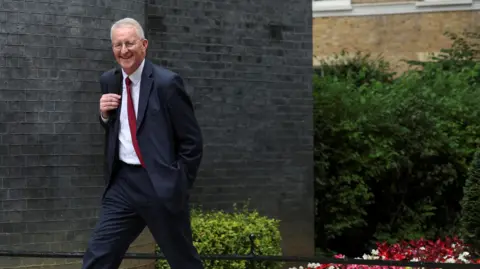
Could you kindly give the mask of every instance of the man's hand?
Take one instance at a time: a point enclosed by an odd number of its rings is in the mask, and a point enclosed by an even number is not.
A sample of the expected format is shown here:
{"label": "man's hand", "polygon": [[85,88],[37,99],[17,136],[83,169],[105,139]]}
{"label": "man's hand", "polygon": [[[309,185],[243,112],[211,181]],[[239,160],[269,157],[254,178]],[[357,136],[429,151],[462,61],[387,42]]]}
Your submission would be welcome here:
{"label": "man's hand", "polygon": [[101,116],[106,120],[109,116],[109,111],[116,109],[119,106],[121,97],[120,95],[111,93],[107,93],[109,94],[103,94],[100,99],[100,108]]}

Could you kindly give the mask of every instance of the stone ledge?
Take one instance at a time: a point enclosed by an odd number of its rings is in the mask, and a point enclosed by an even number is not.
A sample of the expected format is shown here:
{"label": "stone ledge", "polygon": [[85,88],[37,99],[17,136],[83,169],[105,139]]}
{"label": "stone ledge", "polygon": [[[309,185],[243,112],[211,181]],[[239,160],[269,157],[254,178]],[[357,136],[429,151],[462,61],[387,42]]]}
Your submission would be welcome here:
{"label": "stone ledge", "polygon": [[[312,3],[313,18],[320,17],[330,17],[365,16],[384,15],[405,14],[416,13],[435,12],[458,11],[467,11],[480,10],[480,0],[431,0],[427,1],[407,2],[374,3],[352,4],[347,9],[345,4],[341,5],[339,4],[336,10],[333,5],[329,8],[325,8],[318,3]],[[343,3],[345,1],[339,1]],[[345,8],[339,8],[343,6]],[[324,4],[323,4],[325,6],[329,6]]]}

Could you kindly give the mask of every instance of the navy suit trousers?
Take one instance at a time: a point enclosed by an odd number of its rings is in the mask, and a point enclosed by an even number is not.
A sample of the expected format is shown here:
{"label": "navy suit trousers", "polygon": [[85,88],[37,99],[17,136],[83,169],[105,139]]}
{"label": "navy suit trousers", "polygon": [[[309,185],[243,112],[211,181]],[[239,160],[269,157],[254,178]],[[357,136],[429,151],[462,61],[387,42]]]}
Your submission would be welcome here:
{"label": "navy suit trousers", "polygon": [[144,228],[148,227],[165,256],[172,269],[202,269],[203,265],[196,250],[193,246],[188,208],[179,212],[171,213],[156,196],[146,170],[140,166],[134,166],[122,163],[103,199],[100,217],[89,242],[87,250],[84,256],[82,269],[118,269],[125,254],[132,242],[137,238]]}

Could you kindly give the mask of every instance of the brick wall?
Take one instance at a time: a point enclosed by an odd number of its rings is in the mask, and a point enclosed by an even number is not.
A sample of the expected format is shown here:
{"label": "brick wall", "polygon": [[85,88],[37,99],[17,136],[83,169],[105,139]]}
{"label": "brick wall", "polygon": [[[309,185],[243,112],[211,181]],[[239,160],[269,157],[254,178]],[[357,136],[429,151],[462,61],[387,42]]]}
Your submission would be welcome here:
{"label": "brick wall", "polygon": [[[205,157],[192,200],[210,208],[231,208],[233,203],[252,198],[251,204],[264,214],[281,218],[286,254],[313,254],[313,215],[311,62],[312,54],[311,1],[292,0],[288,1],[263,0],[253,3],[229,0],[219,2],[203,1],[150,1],[148,21],[151,57],[177,71],[186,78],[205,137]],[[103,186],[102,171],[103,133],[97,121],[99,91],[98,76],[114,65],[109,38],[109,27],[114,20],[128,15],[144,22],[145,1],[119,0],[73,0],[55,4],[48,0],[26,1],[5,0],[0,2],[0,96],[0,249],[24,250],[83,251],[96,220]],[[33,268],[79,268],[78,260],[10,259],[1,257],[0,268],[8,269],[26,266]],[[132,250],[144,252],[154,250],[150,235],[146,234],[134,243]],[[135,262],[128,260],[124,265],[131,268]]]}
{"label": "brick wall", "polygon": [[384,58],[390,62],[397,71],[403,71],[407,66],[401,59],[416,60],[425,60],[429,53],[435,53],[450,46],[450,40],[442,34],[446,31],[460,33],[466,30],[472,31],[480,27],[480,11],[457,11],[455,12],[439,12],[387,15],[340,17],[321,17],[313,19],[313,55],[322,58],[328,57],[344,49],[352,52],[359,51],[370,52],[374,55],[382,54]]}
{"label": "brick wall", "polygon": [[313,183],[311,67],[312,55],[311,0],[206,1],[174,0],[152,0],[148,13],[149,56],[181,74],[188,84],[205,139],[205,155],[193,195],[193,201],[207,208],[230,209],[234,202],[242,202],[251,197],[251,206],[259,209],[261,213],[281,219],[285,254],[313,254]]}
{"label": "brick wall", "polygon": [[[47,251],[82,251],[90,235],[91,229],[96,222],[103,183],[102,172],[103,132],[97,120],[99,91],[98,78],[101,73],[114,65],[109,38],[109,27],[114,20],[128,15],[144,21],[145,1],[119,0],[49,1],[45,0],[25,1],[1,0],[0,5],[0,124],[0,249]],[[9,259],[1,256],[0,268],[16,268],[21,265],[31,268],[79,268],[78,260]],[[144,251],[153,251],[152,240],[144,236],[134,244]]]}

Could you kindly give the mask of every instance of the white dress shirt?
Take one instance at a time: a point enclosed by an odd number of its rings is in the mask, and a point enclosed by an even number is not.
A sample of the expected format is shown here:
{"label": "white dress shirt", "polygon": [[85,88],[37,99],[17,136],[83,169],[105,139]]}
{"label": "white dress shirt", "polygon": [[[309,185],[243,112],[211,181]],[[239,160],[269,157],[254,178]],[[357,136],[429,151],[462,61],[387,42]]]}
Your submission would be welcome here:
{"label": "white dress shirt", "polygon": [[[122,88],[122,92],[120,117],[119,140],[119,159],[124,162],[129,164],[140,165],[140,162],[138,157],[133,146],[131,134],[129,125],[127,103],[128,99],[128,95],[126,87],[125,79],[127,78],[127,74],[122,70],[123,75]],[[131,89],[133,105],[134,105],[135,114],[138,118],[138,108],[140,88],[141,78],[144,65],[145,61],[143,61],[137,70],[129,76],[128,76],[132,82],[132,89]]]}
{"label": "white dress shirt", "polygon": [[[128,118],[128,114],[127,105],[128,95],[125,82],[125,78],[127,78],[127,74],[122,70],[123,75],[122,88],[122,93],[120,118],[119,141],[119,159],[124,162],[130,164],[135,164],[139,165],[140,163],[139,159],[137,155],[133,146],[129,124]],[[138,108],[141,78],[144,65],[144,60],[137,70],[129,76],[129,77],[132,82],[132,89],[131,89],[133,105],[134,105],[135,115],[138,116]]]}

